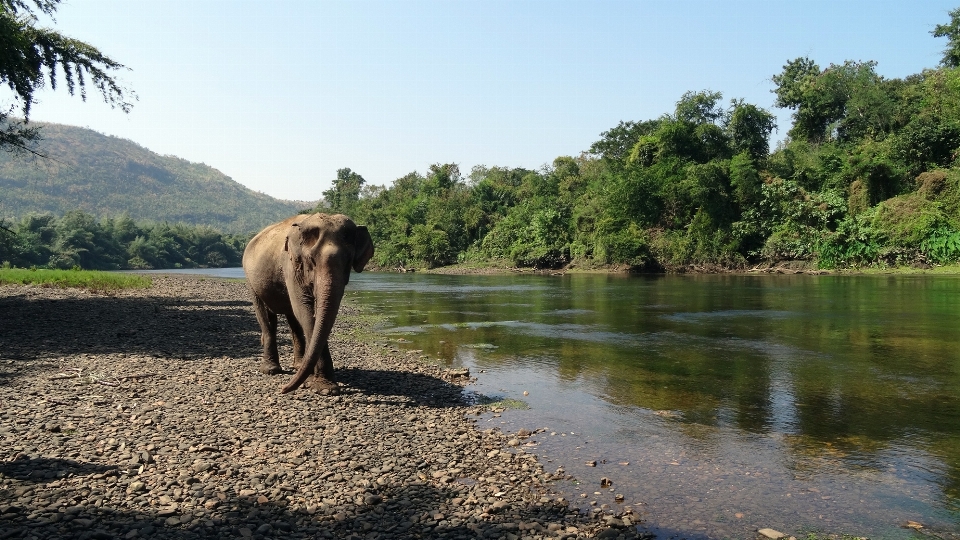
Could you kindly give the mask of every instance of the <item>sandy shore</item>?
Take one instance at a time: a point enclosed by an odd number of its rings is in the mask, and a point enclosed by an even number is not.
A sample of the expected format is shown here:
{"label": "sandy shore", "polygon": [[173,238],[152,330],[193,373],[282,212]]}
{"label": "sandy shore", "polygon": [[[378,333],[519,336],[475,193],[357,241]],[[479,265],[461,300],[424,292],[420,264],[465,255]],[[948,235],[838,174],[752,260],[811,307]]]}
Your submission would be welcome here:
{"label": "sandy shore", "polygon": [[[565,476],[563,471],[547,471],[525,445],[533,426],[510,433],[477,430],[475,422],[482,408],[462,402],[461,387],[470,381],[463,374],[429,365],[374,338],[367,321],[347,295],[330,344],[344,393],[327,398],[302,390],[282,397],[278,391],[291,375],[266,376],[259,373],[259,330],[242,281],[155,275],[153,288],[107,295],[78,290],[0,286],[0,538],[571,538],[575,537],[630,538],[641,536],[628,515],[585,517],[550,489],[552,481]],[[293,356],[288,339],[281,340],[281,360],[287,366]]]}

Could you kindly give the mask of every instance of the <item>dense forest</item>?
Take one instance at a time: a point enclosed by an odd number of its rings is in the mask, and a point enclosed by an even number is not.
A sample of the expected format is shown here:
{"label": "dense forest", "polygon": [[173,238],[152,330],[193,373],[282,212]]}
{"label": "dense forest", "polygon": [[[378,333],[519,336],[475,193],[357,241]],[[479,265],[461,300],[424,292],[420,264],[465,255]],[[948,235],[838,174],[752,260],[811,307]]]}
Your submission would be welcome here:
{"label": "dense forest", "polygon": [[[938,25],[932,33],[950,40],[940,66],[901,79],[879,76],[874,62],[846,62],[823,67],[807,57],[791,60],[772,76],[776,106],[792,110],[792,124],[775,149],[768,147],[776,117],[759,106],[712,91],[693,91],[680,96],[673,111],[651,120],[619,122],[578,156],[561,156],[540,169],[477,166],[466,175],[453,163],[431,165],[425,174],[413,172],[394,181],[390,187],[368,185],[359,173],[343,167],[315,210],[343,212],[369,227],[377,249],[373,263],[383,268],[437,267],[457,263],[496,263],[539,268],[621,266],[636,270],[741,269],[749,265],[796,261],[823,269],[875,265],[936,265],[960,261],[960,11],[956,9],[949,24]],[[99,219],[103,212],[71,211],[58,218],[51,214],[28,214],[0,229],[0,261],[19,266],[106,268],[156,268],[237,265],[245,241],[256,231],[246,220],[236,236],[226,236],[207,226],[136,223],[128,217]],[[236,190],[220,177],[197,184],[215,209],[187,210],[191,199],[173,188],[163,192],[179,206],[172,209],[132,190],[182,180],[191,164],[167,157],[134,155],[135,146],[127,140],[125,150],[75,156],[76,163],[103,163],[98,169],[147,207],[160,207],[165,214],[153,220],[200,222],[224,212],[256,218],[258,228],[283,216],[283,208],[248,213],[243,203],[223,195]],[[112,197],[106,185],[86,180],[64,194],[58,179],[85,174],[80,164],[68,167],[57,161],[44,162],[32,171],[12,168],[10,157],[0,160],[0,177],[5,187],[0,203],[42,211],[45,198],[59,196],[99,201]],[[15,202],[20,184],[33,186],[37,201]],[[97,144],[117,143],[102,135],[86,133]],[[56,141],[63,153],[74,145]]]}
{"label": "dense forest", "polygon": [[234,267],[240,265],[243,250],[250,235],[226,235],[208,226],[161,223],[151,224],[137,223],[128,216],[99,220],[83,211],[71,211],[59,218],[51,214],[29,214],[13,225],[0,230],[0,262],[3,266],[69,269],[74,268],[107,270],[130,269],[216,267]]}
{"label": "dense forest", "polygon": [[636,269],[743,268],[747,265],[799,260],[824,268],[870,265],[932,265],[960,260],[960,8],[951,13],[952,24],[938,26],[933,35],[951,39],[941,66],[898,80],[879,76],[874,62],[848,62],[823,67],[807,57],[791,60],[773,77],[776,106],[794,111],[786,139],[771,151],[768,141],[776,126],[773,114],[757,106],[710,91],[689,92],[680,97],[673,112],[651,120],[620,122],[579,156],[561,156],[540,170],[479,166],[465,175],[455,164],[435,164],[425,174],[411,173],[384,187],[367,185],[358,172],[342,168],[318,209],[344,212],[371,229],[377,249],[374,261],[382,267],[428,267],[495,260],[526,267],[626,265]]}
{"label": "dense forest", "polygon": [[166,221],[209,226],[229,233],[242,234],[251,233],[313,204],[278,200],[246,188],[214,168],[171,156],[161,156],[129,140],[105,135],[89,129],[62,125],[30,122],[43,136],[34,149],[46,158],[23,152],[0,152],[0,218],[16,221],[31,213],[49,213],[60,216],[75,209],[102,218],[128,214],[139,220],[158,222]]}

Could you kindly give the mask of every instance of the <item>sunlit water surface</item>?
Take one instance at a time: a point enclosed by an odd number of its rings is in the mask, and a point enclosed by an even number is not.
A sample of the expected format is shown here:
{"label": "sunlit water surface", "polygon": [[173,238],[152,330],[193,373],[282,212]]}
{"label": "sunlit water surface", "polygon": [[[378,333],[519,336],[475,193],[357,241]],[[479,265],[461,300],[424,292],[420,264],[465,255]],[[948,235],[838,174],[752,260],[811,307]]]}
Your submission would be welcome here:
{"label": "sunlit water surface", "polygon": [[[383,339],[408,349],[417,349],[449,365],[469,367],[479,381],[469,389],[484,396],[524,400],[530,408],[480,418],[481,427],[549,429],[533,438],[535,451],[549,469],[561,466],[579,481],[560,483],[560,489],[581,508],[630,506],[661,538],[748,538],[763,526],[794,534],[802,530],[857,534],[877,538],[908,538],[914,533],[903,526],[910,520],[937,531],[960,531],[960,278],[921,276],[758,276],[726,275],[634,277],[601,275],[543,276],[457,276],[366,273],[352,276],[348,294],[388,317]],[[612,489],[599,487],[602,476],[613,481]]]}

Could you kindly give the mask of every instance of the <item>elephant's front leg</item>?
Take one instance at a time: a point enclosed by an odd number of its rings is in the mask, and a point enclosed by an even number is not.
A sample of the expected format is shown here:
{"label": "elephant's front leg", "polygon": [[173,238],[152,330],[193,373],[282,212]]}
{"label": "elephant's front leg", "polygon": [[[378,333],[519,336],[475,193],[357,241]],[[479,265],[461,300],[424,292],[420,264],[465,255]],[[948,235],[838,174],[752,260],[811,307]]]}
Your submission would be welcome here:
{"label": "elephant's front leg", "polygon": [[311,388],[317,392],[326,395],[339,395],[340,389],[334,378],[334,373],[331,354],[328,343],[324,342],[320,347],[320,356],[313,373],[306,383],[307,387]]}
{"label": "elephant's front leg", "polygon": [[306,346],[306,341],[303,328],[294,316],[288,316],[287,319],[291,331],[291,335],[293,346],[294,357],[292,366],[294,370],[297,370],[303,358]]}
{"label": "elephant's front leg", "polygon": [[282,370],[279,361],[279,356],[277,344],[277,315],[269,310],[261,299],[254,297],[254,306],[257,319],[261,329],[261,342],[263,351],[260,372],[267,374],[279,374]]}

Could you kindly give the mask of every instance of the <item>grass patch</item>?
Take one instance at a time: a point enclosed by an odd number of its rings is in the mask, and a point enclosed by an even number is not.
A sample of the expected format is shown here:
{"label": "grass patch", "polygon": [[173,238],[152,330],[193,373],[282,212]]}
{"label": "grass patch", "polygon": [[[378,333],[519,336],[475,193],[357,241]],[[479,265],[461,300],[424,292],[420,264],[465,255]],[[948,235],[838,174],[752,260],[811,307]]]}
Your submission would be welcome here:
{"label": "grass patch", "polygon": [[351,310],[341,310],[338,315],[337,322],[339,327],[337,331],[340,336],[355,342],[373,342],[380,338],[381,334],[379,328],[387,324],[390,320],[376,309],[362,304],[357,297],[345,296],[343,302],[351,308]]}
{"label": "grass patch", "polygon": [[510,398],[506,398],[502,396],[486,396],[482,394],[473,394],[472,399],[474,404],[483,406],[492,410],[497,409],[507,410],[505,409],[526,410],[530,409],[529,404],[524,401]]}
{"label": "grass patch", "polygon": [[904,275],[960,275],[960,263],[952,263],[952,264],[933,266],[929,268],[921,268],[906,266],[890,266],[886,267],[874,266],[866,266],[854,269],[840,269],[830,272],[837,275],[855,275],[859,274],[870,275],[885,275],[889,274]]}
{"label": "grass patch", "polygon": [[27,269],[13,268],[0,268],[0,284],[34,285],[44,287],[81,288],[97,291],[115,291],[125,289],[141,289],[151,287],[152,281],[147,277],[142,275],[117,273],[98,271],[76,270]]}

